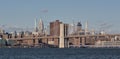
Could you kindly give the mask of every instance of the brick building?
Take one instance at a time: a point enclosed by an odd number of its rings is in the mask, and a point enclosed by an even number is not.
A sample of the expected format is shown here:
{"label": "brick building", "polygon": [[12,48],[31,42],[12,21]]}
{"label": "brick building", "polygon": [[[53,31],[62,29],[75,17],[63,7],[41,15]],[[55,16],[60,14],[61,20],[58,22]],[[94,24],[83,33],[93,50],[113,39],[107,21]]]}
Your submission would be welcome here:
{"label": "brick building", "polygon": [[53,36],[59,36],[60,34],[60,24],[63,23],[58,20],[55,21],[51,22],[50,23],[50,35]]}

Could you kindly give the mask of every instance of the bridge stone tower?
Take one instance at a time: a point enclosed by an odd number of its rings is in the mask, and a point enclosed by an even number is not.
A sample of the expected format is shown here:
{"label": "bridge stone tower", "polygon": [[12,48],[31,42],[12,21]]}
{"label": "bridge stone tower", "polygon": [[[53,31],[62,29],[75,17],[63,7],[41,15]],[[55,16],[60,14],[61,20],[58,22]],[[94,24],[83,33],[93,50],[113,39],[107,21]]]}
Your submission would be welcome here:
{"label": "bridge stone tower", "polygon": [[60,24],[60,31],[59,44],[59,48],[64,48],[64,24]]}
{"label": "bridge stone tower", "polygon": [[68,34],[68,24],[60,24],[60,30],[59,43],[59,48],[65,48],[66,46],[64,45],[68,44],[66,42],[65,36],[69,35]]}

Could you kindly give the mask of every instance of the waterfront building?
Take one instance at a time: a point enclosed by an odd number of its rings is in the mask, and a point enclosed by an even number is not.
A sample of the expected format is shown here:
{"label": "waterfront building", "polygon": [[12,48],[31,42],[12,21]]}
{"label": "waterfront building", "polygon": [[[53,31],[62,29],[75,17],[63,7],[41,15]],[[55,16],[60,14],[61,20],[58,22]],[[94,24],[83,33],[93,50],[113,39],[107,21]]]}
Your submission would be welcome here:
{"label": "waterfront building", "polygon": [[3,34],[5,32],[1,27],[0,30],[0,34]]}
{"label": "waterfront building", "polygon": [[50,35],[55,36],[59,36],[60,34],[60,24],[63,23],[58,20],[55,21],[51,22],[50,23]]}
{"label": "waterfront building", "polygon": [[115,38],[111,38],[111,39],[112,40],[108,41],[103,40],[105,41],[100,41],[100,40],[95,43],[95,46],[98,47],[120,47],[120,38],[117,39],[119,40],[115,40]]}

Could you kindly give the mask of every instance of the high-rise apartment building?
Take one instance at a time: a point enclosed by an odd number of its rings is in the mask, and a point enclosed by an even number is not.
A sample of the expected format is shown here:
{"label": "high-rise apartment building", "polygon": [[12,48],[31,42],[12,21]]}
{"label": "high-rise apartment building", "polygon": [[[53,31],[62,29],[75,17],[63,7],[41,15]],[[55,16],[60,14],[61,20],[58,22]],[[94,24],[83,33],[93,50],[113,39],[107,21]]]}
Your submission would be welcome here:
{"label": "high-rise apartment building", "polygon": [[60,24],[63,23],[58,20],[55,21],[51,22],[50,23],[50,35],[55,36],[59,36],[60,34]]}

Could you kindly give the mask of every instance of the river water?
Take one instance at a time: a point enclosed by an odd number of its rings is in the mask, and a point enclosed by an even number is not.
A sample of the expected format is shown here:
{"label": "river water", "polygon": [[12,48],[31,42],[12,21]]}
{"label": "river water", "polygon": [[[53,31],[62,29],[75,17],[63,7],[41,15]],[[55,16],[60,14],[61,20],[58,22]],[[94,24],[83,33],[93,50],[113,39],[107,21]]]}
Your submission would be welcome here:
{"label": "river water", "polygon": [[56,48],[0,48],[0,59],[120,59],[120,48],[66,48],[62,49]]}

